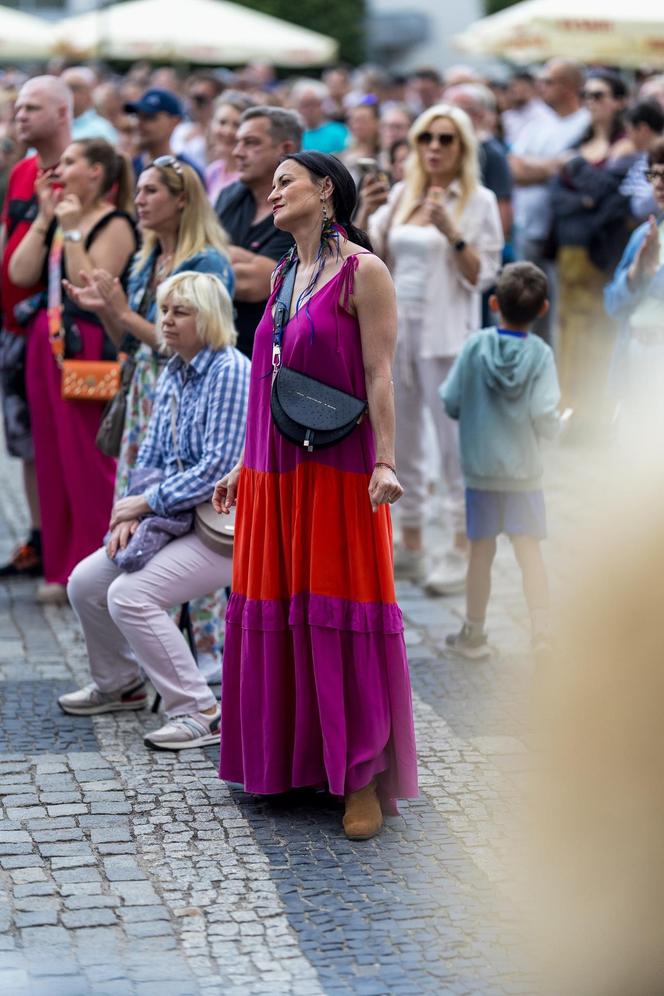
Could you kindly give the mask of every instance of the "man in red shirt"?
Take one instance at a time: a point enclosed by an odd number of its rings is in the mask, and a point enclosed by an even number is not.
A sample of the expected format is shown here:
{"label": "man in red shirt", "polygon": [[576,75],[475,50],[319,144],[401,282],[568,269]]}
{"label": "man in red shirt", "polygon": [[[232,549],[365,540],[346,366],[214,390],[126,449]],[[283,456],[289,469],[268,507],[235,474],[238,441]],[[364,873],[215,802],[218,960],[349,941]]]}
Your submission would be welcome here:
{"label": "man in red shirt", "polygon": [[27,321],[31,298],[45,290],[45,279],[31,288],[19,288],[9,280],[8,265],[12,254],[31,226],[37,214],[38,207],[35,183],[39,177],[53,170],[71,139],[72,96],[65,84],[57,77],[41,76],[30,79],[21,89],[16,102],[15,117],[19,139],[37,152],[15,165],[10,175],[2,215],[0,280],[2,315],[2,330],[0,334],[0,378],[6,443],[9,454],[23,460],[25,492],[31,519],[31,533],[26,543],[19,547],[9,562],[0,567],[0,578],[19,575],[34,576],[41,574],[41,550],[40,519],[29,416],[25,387],[25,328],[20,324]]}

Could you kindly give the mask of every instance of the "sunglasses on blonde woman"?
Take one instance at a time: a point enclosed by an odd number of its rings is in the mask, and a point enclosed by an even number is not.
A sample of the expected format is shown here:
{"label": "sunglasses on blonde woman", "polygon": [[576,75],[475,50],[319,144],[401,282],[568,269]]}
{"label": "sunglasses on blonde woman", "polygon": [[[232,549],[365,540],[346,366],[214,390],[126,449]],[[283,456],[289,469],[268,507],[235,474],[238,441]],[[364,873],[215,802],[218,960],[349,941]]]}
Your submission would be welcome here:
{"label": "sunglasses on blonde woman", "polygon": [[417,144],[429,146],[436,140],[441,146],[449,146],[453,144],[456,139],[456,135],[450,133],[436,134],[429,131],[424,131],[417,136]]}
{"label": "sunglasses on blonde woman", "polygon": [[182,176],[182,164],[174,155],[164,155],[156,158],[150,165],[159,168],[171,167],[178,176]]}

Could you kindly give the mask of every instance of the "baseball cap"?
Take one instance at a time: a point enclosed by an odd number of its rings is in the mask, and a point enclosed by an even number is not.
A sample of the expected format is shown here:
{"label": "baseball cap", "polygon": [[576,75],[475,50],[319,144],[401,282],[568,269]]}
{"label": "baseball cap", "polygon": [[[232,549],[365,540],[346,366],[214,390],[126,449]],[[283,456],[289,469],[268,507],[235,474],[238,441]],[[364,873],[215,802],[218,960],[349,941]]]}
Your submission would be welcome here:
{"label": "baseball cap", "polygon": [[124,104],[124,112],[132,114],[143,114],[153,116],[161,112],[178,117],[183,117],[182,106],[177,96],[168,91],[160,89],[150,89],[145,92],[137,102]]}

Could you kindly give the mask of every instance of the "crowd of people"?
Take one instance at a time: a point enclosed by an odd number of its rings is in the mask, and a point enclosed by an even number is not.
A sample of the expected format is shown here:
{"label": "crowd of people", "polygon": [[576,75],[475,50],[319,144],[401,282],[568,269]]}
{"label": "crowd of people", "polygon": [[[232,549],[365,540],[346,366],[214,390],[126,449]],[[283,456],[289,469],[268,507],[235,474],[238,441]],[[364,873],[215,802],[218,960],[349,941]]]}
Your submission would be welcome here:
{"label": "crowd of people", "polygon": [[[485,621],[496,535],[507,531],[521,567],[536,650],[547,647],[548,591],[538,543],[547,535],[537,439],[556,432],[561,406],[575,410],[575,431],[591,438],[605,431],[630,382],[649,373],[660,342],[661,211],[664,207],[664,76],[627,80],[611,69],[558,60],[495,82],[466,67],[418,70],[403,79],[374,68],[331,67],[318,79],[279,79],[269,66],[190,73],[136,64],[121,79],[93,66],[63,67],[30,79],[8,70],[0,80],[1,182],[4,193],[0,365],[6,450],[22,461],[31,532],[0,575],[41,577],[37,600],[74,606],[87,640],[93,683],[60,699],[63,710],[82,715],[145,707],[145,675],[160,694],[168,722],[145,737],[147,746],[171,751],[221,741],[221,775],[261,794],[321,784],[346,799],[345,832],[354,839],[372,836],[395,799],[416,793],[415,754],[407,663],[393,579],[406,577],[436,596],[467,591],[467,618],[449,649],[470,659],[488,654]],[[293,442],[294,409],[275,415],[275,391],[291,370],[364,405],[369,417],[335,429],[334,445],[317,449],[320,421],[306,428],[303,447]],[[197,532],[198,506],[211,499],[220,520],[238,503],[233,564]],[[83,361],[93,384],[102,368],[121,372],[112,403],[67,393],[64,376],[69,361]],[[439,494],[450,546],[429,557],[426,533],[434,493]],[[393,548],[389,505],[399,501],[399,539]],[[221,712],[207,682],[218,680],[224,651]],[[185,606],[193,630],[190,647],[177,624]],[[117,442],[104,435],[110,418]]]}

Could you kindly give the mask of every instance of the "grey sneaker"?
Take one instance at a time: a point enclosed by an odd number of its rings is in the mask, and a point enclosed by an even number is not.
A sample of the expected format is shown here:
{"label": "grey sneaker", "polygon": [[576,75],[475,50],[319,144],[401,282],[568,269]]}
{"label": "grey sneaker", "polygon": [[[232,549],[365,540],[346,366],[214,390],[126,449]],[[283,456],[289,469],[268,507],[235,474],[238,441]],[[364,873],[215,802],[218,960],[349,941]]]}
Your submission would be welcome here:
{"label": "grey sneaker", "polygon": [[162,727],[145,736],[144,741],[145,745],[156,750],[178,751],[184,749],[195,748],[220,743],[220,709],[217,709],[216,715],[208,716],[201,713],[189,715],[174,717]]}
{"label": "grey sneaker", "polygon": [[490,657],[490,651],[488,646],[486,634],[484,633],[473,635],[470,626],[466,623],[464,623],[459,633],[447,636],[445,641],[446,647],[456,655],[471,660],[481,660]]}
{"label": "grey sneaker", "polygon": [[136,711],[144,708],[147,703],[147,695],[144,681],[139,678],[127,686],[112,693],[102,693],[96,685],[92,683],[77,691],[65,694],[59,697],[58,704],[65,713],[86,716],[118,711]]}
{"label": "grey sneaker", "polygon": [[416,582],[420,582],[424,579],[426,572],[426,555],[423,550],[415,551],[407,548],[401,545],[396,545],[394,551],[394,575],[396,579],[409,580]]}

